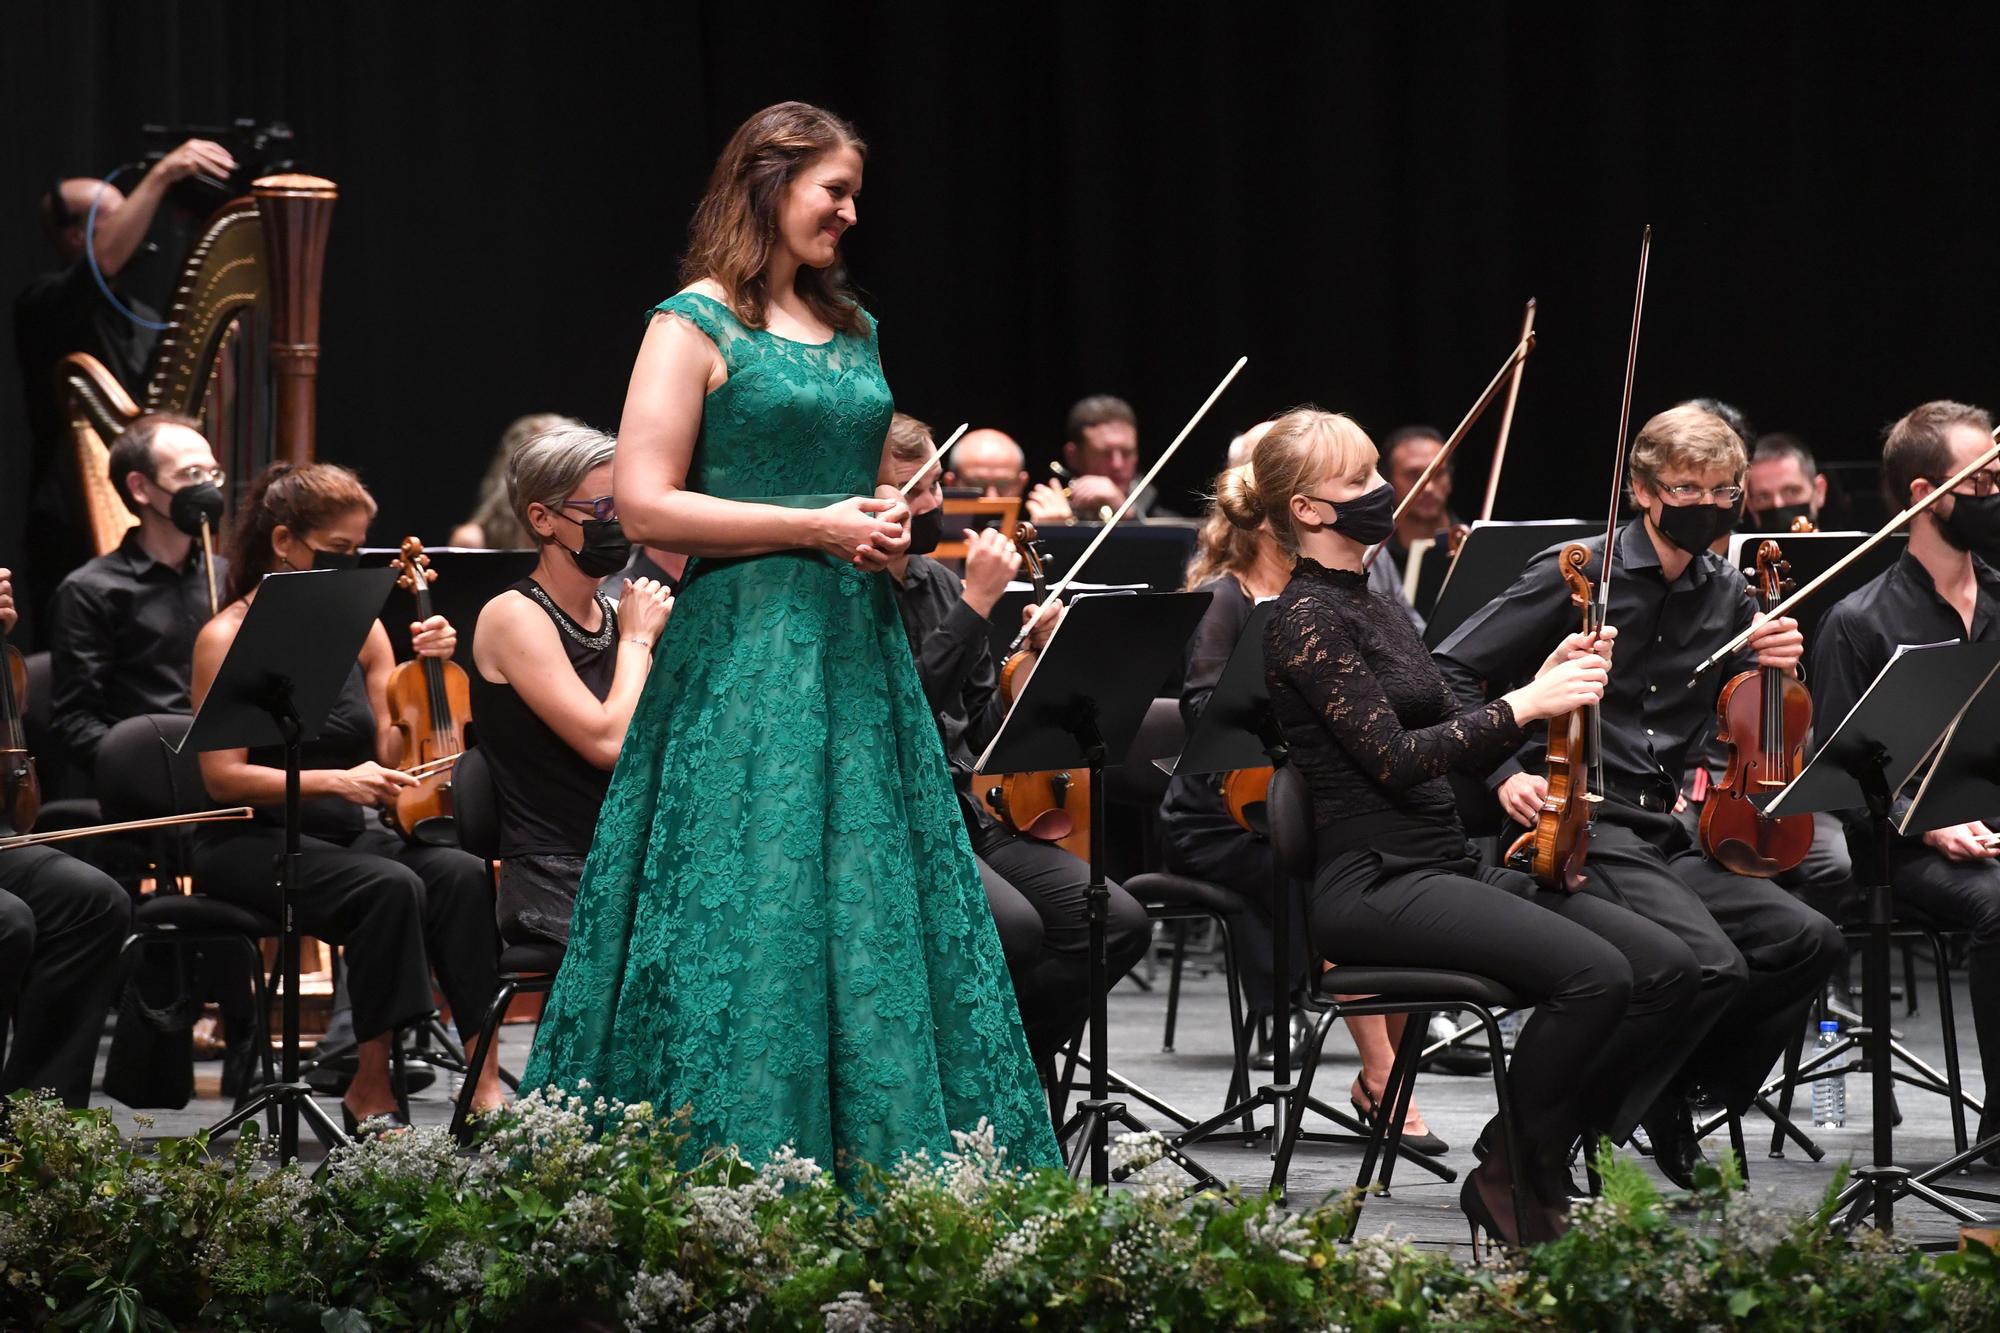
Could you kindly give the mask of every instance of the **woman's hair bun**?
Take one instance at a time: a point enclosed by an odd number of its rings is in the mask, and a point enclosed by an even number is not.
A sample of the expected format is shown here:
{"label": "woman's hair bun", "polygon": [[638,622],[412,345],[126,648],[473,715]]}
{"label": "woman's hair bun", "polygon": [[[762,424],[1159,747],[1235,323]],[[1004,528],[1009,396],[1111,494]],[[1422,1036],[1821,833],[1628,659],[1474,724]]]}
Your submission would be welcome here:
{"label": "woman's hair bun", "polygon": [[1253,530],[1263,525],[1267,516],[1264,500],[1257,487],[1252,465],[1248,462],[1225,470],[1216,479],[1215,505],[1236,527]]}

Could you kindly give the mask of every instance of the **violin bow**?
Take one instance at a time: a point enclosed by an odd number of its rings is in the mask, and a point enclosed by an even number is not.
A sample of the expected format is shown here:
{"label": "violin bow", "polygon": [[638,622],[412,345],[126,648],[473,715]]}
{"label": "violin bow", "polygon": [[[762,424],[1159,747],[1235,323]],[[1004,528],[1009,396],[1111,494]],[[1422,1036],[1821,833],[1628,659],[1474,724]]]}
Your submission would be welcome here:
{"label": "violin bow", "polygon": [[[1515,347],[1480,396],[1395,508],[1391,522],[1399,521],[1407,508],[1428,484],[1435,473],[1448,462],[1458,445],[1499,394],[1511,375],[1518,376],[1518,370],[1535,346],[1535,335],[1529,329]],[[1371,567],[1387,542],[1372,549],[1364,560],[1363,571]]]}
{"label": "violin bow", "polygon": [[[2000,456],[2000,428],[1996,428],[1987,449],[1927,495],[1892,518],[1881,528],[1773,608],[1764,618],[1768,621],[1782,618],[1801,602],[1863,555],[1938,501],[1944,495]],[[1736,635],[1696,667],[1693,674],[1697,678],[1725,658],[1733,655],[1743,647],[1758,627],[1754,624]]]}
{"label": "violin bow", "polygon": [[138,831],[198,823],[248,820],[255,817],[253,807],[242,806],[188,814],[150,818],[37,833],[0,837],[0,851],[121,832]]}
{"label": "violin bow", "polygon": [[[1490,521],[1494,510],[1498,486],[1508,445],[1525,364],[1525,358],[1514,365],[1490,467],[1485,494],[1478,517],[1479,521]],[[1537,307],[1536,299],[1530,298],[1526,304],[1521,340],[1526,343],[1533,338]]]}
{"label": "violin bow", "polygon": [[1049,590],[1045,598],[1037,604],[1008,649],[1009,654],[1019,650],[1033,627],[1041,617],[1062,595],[1093,554],[1130,510],[1140,495],[1207,414],[1209,410],[1247,364],[1248,356],[1240,356],[1146,473],[1131,489],[1117,510],[1059,580]]}
{"label": "violin bow", "polygon": [[939,461],[969,428],[969,422],[960,424],[943,443],[936,445],[932,453],[899,490],[899,494],[906,498],[931,466]]}
{"label": "violin bow", "polygon": [[[1592,631],[1601,630],[1608,620],[1610,584],[1619,512],[1626,472],[1627,440],[1650,251],[1651,229],[1648,224],[1643,231],[1628,344],[1628,351],[1608,508],[1606,533],[1590,623]],[[1592,745],[1589,794],[1601,801],[1604,791],[1601,709],[1592,707],[1589,717]]]}

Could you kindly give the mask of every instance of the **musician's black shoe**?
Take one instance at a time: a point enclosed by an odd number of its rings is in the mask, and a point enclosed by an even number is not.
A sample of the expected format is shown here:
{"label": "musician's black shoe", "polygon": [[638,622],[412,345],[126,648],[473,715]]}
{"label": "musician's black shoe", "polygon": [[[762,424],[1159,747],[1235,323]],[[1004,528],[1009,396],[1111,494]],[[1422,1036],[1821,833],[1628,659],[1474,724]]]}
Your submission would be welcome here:
{"label": "musician's black shoe", "polygon": [[1691,1111],[1686,1102],[1678,1098],[1668,1098],[1657,1104],[1642,1122],[1652,1145],[1654,1162],[1671,1183],[1684,1190],[1693,1190],[1696,1186],[1696,1170],[1709,1162],[1694,1131]]}

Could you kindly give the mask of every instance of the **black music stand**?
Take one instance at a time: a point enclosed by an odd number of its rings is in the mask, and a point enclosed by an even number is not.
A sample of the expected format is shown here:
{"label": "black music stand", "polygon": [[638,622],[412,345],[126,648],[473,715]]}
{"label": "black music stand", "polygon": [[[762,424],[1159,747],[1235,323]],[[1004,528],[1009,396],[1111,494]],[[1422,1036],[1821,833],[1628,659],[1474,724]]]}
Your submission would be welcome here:
{"label": "black music stand", "polygon": [[1508,589],[1535,555],[1569,541],[1582,540],[1603,530],[1598,524],[1575,519],[1518,521],[1479,521],[1471,526],[1444,578],[1432,610],[1427,614],[1423,638],[1425,645],[1434,649],[1464,622]]}
{"label": "black music stand", "polygon": [[[1175,671],[1212,595],[1205,592],[1088,596],[1070,605],[1006,719],[974,768],[987,775],[1088,767],[1092,789],[1088,901],[1090,1014],[1090,1092],[1059,1136],[1074,1139],[1069,1158],[1071,1173],[1080,1175],[1087,1159],[1093,1186],[1109,1185],[1107,1134],[1113,1121],[1137,1133],[1149,1128],[1108,1093],[1107,930],[1109,892],[1105,875],[1104,777],[1106,768],[1124,762],[1161,682]],[[1204,1187],[1219,1185],[1217,1177],[1173,1146],[1167,1155]]]}
{"label": "black music stand", "polygon": [[299,997],[298,934],[293,907],[300,864],[302,743],[317,736],[398,576],[392,569],[267,574],[178,752],[191,746],[196,752],[281,745],[285,753],[284,851],[277,867],[281,891],[279,947],[283,972],[283,1032],[280,1081],[255,1090],[245,1103],[211,1129],[212,1138],[226,1134],[274,1106],[280,1111],[280,1163],[298,1158],[298,1116],[303,1110],[316,1137],[328,1148],[348,1141],[340,1128],[313,1099],[313,1089],[299,1078]]}
{"label": "black music stand", "polygon": [[1889,991],[1892,905],[1890,847],[1896,826],[1890,810],[1896,794],[1937,747],[1940,739],[2000,666],[2000,643],[1936,645],[1900,651],[1883,669],[1802,772],[1763,808],[1771,816],[1866,808],[1875,837],[1876,871],[1868,888],[1862,1036],[1872,1077],[1873,1157],[1837,1201],[1848,1210],[1842,1224],[1853,1226],[1870,1212],[1883,1233],[1893,1230],[1893,1201],[1905,1193],[1966,1222],[1986,1220],[1941,1193],[1894,1161],[1893,1058]]}
{"label": "black music stand", "polygon": [[[1905,837],[1977,820],[1992,823],[2000,808],[2000,689],[1988,685],[1958,717],[1944,736],[1911,804],[1896,827]],[[2000,1146],[2000,1134],[1995,1134],[1917,1175],[1916,1182],[1923,1185],[1961,1170]],[[1950,1185],[1936,1187],[1945,1194],[2000,1203],[2000,1193]],[[1988,1101],[1994,1095],[1989,1081]]]}
{"label": "black music stand", "polygon": [[[1288,751],[1273,713],[1264,674],[1264,634],[1274,604],[1266,601],[1252,611],[1172,770],[1176,776],[1194,776],[1270,765],[1275,770],[1287,763]],[[1174,1136],[1176,1143],[1269,1141],[1275,1154],[1298,1089],[1291,1079],[1289,1039],[1292,979],[1287,974],[1296,898],[1294,886],[1274,857],[1272,947],[1273,1079],[1238,1102]],[[1301,1132],[1300,1139],[1313,1142],[1366,1144],[1372,1140],[1368,1126],[1310,1095],[1305,1105],[1342,1127],[1345,1133]],[[1397,1151],[1405,1159],[1449,1181],[1454,1171],[1398,1142]],[[1271,1111],[1273,1122],[1264,1129],[1254,1128],[1254,1112],[1261,1107]],[[1231,1131],[1221,1127],[1244,1117],[1251,1128]],[[1270,1189],[1283,1192],[1275,1171]]]}
{"label": "black music stand", "polygon": [[[1743,572],[1753,590],[1756,586],[1756,552],[1763,540],[1778,541],[1789,569],[1788,578],[1802,586],[1850,554],[1870,534],[1859,532],[1817,532],[1813,533],[1738,533],[1731,536],[1728,559]],[[1820,619],[1838,602],[1895,564],[1906,548],[1906,537],[1898,532],[1861,555],[1791,612],[1808,643],[1814,643]]]}

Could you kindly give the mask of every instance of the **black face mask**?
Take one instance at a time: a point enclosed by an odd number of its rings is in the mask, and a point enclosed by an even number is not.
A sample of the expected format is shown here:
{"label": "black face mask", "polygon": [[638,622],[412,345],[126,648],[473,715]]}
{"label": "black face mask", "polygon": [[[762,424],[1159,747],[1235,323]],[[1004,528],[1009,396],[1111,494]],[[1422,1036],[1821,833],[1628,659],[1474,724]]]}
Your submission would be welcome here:
{"label": "black face mask", "polygon": [[312,570],[335,571],[352,570],[358,568],[360,556],[358,551],[338,552],[326,551],[314,548]]}
{"label": "black face mask", "polygon": [[941,542],[943,522],[943,511],[941,506],[924,513],[912,515],[908,522],[910,537],[907,553],[911,555],[927,555],[933,552]]}
{"label": "black face mask", "polygon": [[1362,495],[1344,503],[1321,501],[1332,506],[1336,516],[1329,526],[1335,531],[1365,546],[1374,546],[1387,539],[1394,530],[1394,493],[1389,483],[1384,482]]}
{"label": "black face mask", "polygon": [[1728,534],[1734,527],[1737,516],[1736,507],[1704,503],[1675,506],[1663,502],[1655,524],[1668,540],[1683,551],[1697,556],[1707,550],[1718,539]]}
{"label": "black face mask", "polygon": [[1766,510],[1746,511],[1746,521],[1748,525],[1742,530],[1763,533],[1790,533],[1797,519],[1802,517],[1811,520],[1811,509],[1809,504],[1778,505]]}
{"label": "black face mask", "polygon": [[572,556],[579,570],[588,577],[602,579],[624,568],[630,560],[631,542],[624,535],[618,519],[603,520],[592,518],[578,521],[583,537],[582,545],[576,549],[565,548]]}
{"label": "black face mask", "polygon": [[178,530],[192,537],[199,537],[202,531],[204,518],[212,533],[218,530],[225,506],[224,498],[219,488],[209,481],[185,487],[172,494],[168,514],[170,520]]}
{"label": "black face mask", "polygon": [[1990,564],[2000,564],[2000,494],[1979,496],[1957,493],[1953,497],[1953,508],[1951,513],[1938,520],[1939,533],[1954,548],[1972,553]]}

